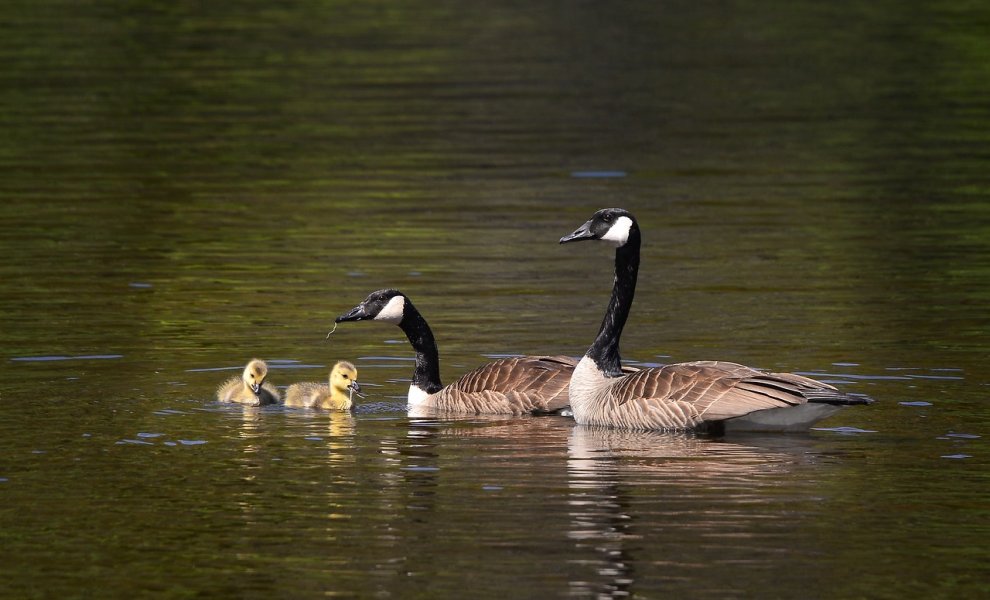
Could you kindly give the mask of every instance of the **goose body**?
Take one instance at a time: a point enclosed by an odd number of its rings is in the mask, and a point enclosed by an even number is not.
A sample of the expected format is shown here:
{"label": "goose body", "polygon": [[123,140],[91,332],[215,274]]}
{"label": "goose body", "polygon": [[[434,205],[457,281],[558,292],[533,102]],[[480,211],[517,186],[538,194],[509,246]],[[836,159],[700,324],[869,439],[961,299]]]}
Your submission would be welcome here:
{"label": "goose body", "polygon": [[328,384],[309,382],[293,384],[288,387],[285,394],[284,405],[294,407],[318,408],[333,410],[350,410],[353,405],[352,397],[355,393],[360,395],[361,389],[357,381],[357,369],[351,362],[341,361],[334,365],[330,372]]}
{"label": "goose body", "polygon": [[865,396],[844,394],[832,386],[803,376],[787,373],[771,373],[729,362],[703,361],[673,364],[625,374],[620,371],[619,340],[633,301],[639,264],[640,231],[633,215],[622,209],[602,209],[571,235],[561,238],[560,244],[583,240],[601,240],[616,246],[615,277],[612,295],[596,339],[575,369],[570,382],[569,396],[575,420],[582,424],[641,430],[710,430],[792,431],[805,429],[847,405],[871,403]]}
{"label": "goose body", "polygon": [[396,289],[384,289],[372,293],[360,304],[336,319],[337,323],[349,321],[373,320],[395,324],[403,330],[416,353],[416,363],[408,395],[409,408],[434,410],[438,412],[473,414],[523,414],[557,412],[567,407],[570,376],[578,361],[568,356],[528,356],[500,359],[477,368],[447,386],[443,386],[439,374],[439,354],[433,334],[426,321],[408,298]]}
{"label": "goose body", "polygon": [[217,390],[218,401],[226,403],[237,403],[254,406],[273,404],[279,401],[280,393],[275,386],[265,381],[268,371],[267,363],[259,359],[252,359],[246,366],[241,376],[231,378],[219,386]]}

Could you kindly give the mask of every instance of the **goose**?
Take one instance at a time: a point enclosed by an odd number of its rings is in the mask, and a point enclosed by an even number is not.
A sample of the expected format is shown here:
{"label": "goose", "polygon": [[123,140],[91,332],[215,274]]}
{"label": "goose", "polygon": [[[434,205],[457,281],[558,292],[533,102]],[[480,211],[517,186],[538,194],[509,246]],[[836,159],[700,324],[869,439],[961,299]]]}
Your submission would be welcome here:
{"label": "goose", "polygon": [[438,350],[432,331],[424,318],[407,296],[395,289],[383,289],[371,293],[360,304],[335,319],[335,323],[370,320],[394,324],[402,329],[416,353],[415,366],[408,394],[408,401],[410,409],[427,409],[438,412],[470,414],[509,414],[516,415],[560,412],[568,406],[568,383],[577,359],[565,356],[525,356],[500,359],[477,368],[445,387],[440,379]]}
{"label": "goose", "polygon": [[285,406],[329,409],[334,410],[348,410],[353,406],[352,397],[356,394],[361,396],[361,389],[357,379],[357,368],[349,361],[339,361],[332,367],[329,377],[329,384],[306,382],[289,385],[286,391],[284,402]]}
{"label": "goose", "polygon": [[619,208],[606,208],[598,211],[578,229],[560,239],[560,244],[589,240],[603,241],[615,247],[615,277],[611,297],[596,338],[574,370],[569,387],[569,397],[575,420],[580,424],[639,430],[694,430],[718,433],[730,430],[768,431],[799,431],[849,405],[868,404],[873,400],[861,395],[844,394],[830,385],[797,374],[768,372],[729,362],[702,361],[671,364],[623,375],[620,371],[619,340],[633,302],[640,259],[641,234],[636,219],[629,211]]}
{"label": "goose", "polygon": [[268,371],[267,365],[262,359],[252,359],[246,366],[241,377],[232,377],[217,388],[217,397],[220,402],[229,403],[238,403],[255,406],[277,403],[280,398],[280,394],[277,388],[265,381]]}

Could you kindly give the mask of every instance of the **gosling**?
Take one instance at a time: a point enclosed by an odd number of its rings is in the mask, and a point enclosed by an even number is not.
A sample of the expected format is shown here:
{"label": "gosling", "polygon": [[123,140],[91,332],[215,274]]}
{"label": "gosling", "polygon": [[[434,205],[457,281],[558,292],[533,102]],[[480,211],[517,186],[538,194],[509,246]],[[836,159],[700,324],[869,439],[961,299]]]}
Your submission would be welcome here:
{"label": "gosling", "polygon": [[280,393],[274,385],[265,381],[268,371],[267,364],[261,359],[252,359],[245,368],[240,378],[234,377],[222,384],[217,390],[217,397],[220,402],[229,403],[238,403],[253,406],[259,406],[277,403],[280,399]]}
{"label": "gosling", "polygon": [[340,361],[333,366],[329,376],[329,384],[307,382],[290,385],[286,391],[284,402],[286,406],[295,407],[318,408],[334,410],[350,410],[353,405],[353,394],[363,398],[357,379],[357,369],[352,363],[345,361]]}

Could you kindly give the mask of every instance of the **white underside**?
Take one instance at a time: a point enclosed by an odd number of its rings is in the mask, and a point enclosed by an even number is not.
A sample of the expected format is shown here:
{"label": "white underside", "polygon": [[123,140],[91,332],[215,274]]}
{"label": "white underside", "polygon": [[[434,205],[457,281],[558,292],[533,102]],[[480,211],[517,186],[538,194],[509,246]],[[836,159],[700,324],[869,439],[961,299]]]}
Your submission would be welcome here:
{"label": "white underside", "polygon": [[802,405],[756,411],[743,416],[724,421],[725,431],[801,431],[806,430],[813,424],[818,421],[834,414],[844,407],[820,403],[807,403]]}
{"label": "white underside", "polygon": [[591,358],[584,356],[579,362],[572,374],[569,385],[569,399],[575,420],[578,424],[589,424],[593,419],[593,409],[596,400],[611,380],[603,374]]}
{"label": "white underside", "polygon": [[429,394],[414,384],[411,384],[408,393],[408,407],[420,407],[428,404]]}

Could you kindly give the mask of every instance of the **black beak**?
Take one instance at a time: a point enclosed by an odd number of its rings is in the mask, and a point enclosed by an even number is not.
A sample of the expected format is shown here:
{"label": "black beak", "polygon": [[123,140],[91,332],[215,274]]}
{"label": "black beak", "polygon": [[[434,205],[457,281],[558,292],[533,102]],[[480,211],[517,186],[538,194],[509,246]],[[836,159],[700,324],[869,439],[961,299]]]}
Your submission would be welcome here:
{"label": "black beak", "polygon": [[252,390],[256,395],[259,393],[261,385],[258,383],[254,383],[250,386]]}
{"label": "black beak", "polygon": [[370,314],[366,310],[363,305],[358,305],[346,313],[339,316],[335,319],[335,323],[347,322],[350,321],[359,321],[372,318]]}
{"label": "black beak", "polygon": [[591,228],[592,223],[590,220],[570,234],[559,239],[559,243],[562,244],[570,242],[586,240],[592,239],[596,239],[596,236],[592,233]]}
{"label": "black beak", "polygon": [[352,381],[348,387],[354,394],[361,398],[366,397],[361,392],[361,387],[357,381]]}

